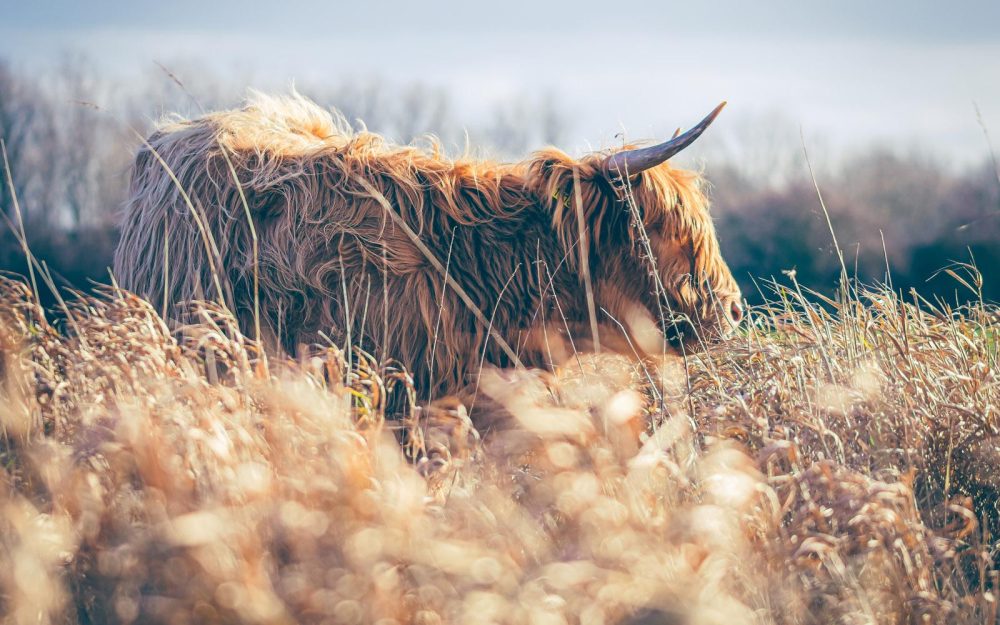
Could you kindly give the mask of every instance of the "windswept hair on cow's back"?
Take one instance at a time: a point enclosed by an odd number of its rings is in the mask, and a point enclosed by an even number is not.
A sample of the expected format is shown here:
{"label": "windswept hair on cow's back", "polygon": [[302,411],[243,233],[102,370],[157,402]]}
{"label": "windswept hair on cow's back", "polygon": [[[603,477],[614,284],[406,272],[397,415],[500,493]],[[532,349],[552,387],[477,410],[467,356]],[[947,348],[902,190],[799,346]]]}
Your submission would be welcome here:
{"label": "windswept hair on cow's back", "polygon": [[[333,146],[343,146],[354,134],[350,125],[343,116],[321,107],[295,91],[287,95],[271,95],[251,90],[244,108],[206,114],[194,124],[213,127],[219,139],[226,148],[240,152],[268,153],[284,156],[303,156],[315,150]],[[173,133],[193,124],[184,120],[168,120],[157,128],[163,134]]]}

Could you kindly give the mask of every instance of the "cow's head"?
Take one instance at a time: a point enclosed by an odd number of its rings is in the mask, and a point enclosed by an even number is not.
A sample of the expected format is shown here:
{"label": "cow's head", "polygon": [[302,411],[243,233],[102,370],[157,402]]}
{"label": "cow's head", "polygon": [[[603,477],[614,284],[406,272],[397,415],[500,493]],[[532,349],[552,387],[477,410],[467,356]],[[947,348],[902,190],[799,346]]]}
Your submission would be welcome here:
{"label": "cow's head", "polygon": [[692,129],[661,144],[643,148],[623,149],[609,155],[589,157],[580,161],[547,162],[550,169],[549,188],[559,199],[555,220],[561,227],[564,246],[572,245],[578,237],[567,226],[575,223],[575,180],[580,180],[580,200],[589,236],[594,289],[597,304],[626,325],[655,325],[669,338],[683,337],[686,342],[710,340],[729,333],[740,323],[743,313],[740,290],[721,254],[699,174],[670,167],[668,159],[693,142],[708,127],[722,109],[724,102]]}
{"label": "cow's head", "polygon": [[632,243],[648,266],[655,264],[655,273],[647,272],[649,293],[643,300],[647,309],[660,315],[660,307],[667,305],[675,317],[666,321],[664,331],[670,336],[681,332],[689,339],[695,338],[689,324],[693,324],[701,338],[713,338],[730,332],[741,322],[743,311],[740,290],[722,256],[699,176],[692,172],[671,168],[666,161],[695,141],[714,120],[724,106],[724,101],[693,128],[660,144],[644,148],[624,149],[609,156],[602,163],[603,172],[620,198],[624,199],[633,215],[632,229],[641,231],[633,233]]}

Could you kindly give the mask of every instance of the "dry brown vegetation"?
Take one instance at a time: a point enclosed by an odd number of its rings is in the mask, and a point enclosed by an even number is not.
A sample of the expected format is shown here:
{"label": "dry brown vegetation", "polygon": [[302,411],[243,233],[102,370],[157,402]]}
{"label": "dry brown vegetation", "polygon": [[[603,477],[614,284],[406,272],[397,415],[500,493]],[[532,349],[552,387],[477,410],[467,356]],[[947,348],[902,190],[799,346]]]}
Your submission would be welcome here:
{"label": "dry brown vegetation", "polygon": [[613,356],[584,355],[551,374],[523,371],[486,372],[479,391],[514,422],[479,437],[460,406],[445,401],[389,419],[383,409],[388,395],[414,396],[405,371],[329,347],[287,362],[265,359],[225,314],[201,306],[199,324],[171,331],[146,302],[115,290],[70,302],[63,332],[47,323],[25,283],[3,277],[0,281],[0,476],[0,613],[8,623],[699,623],[823,623],[996,622],[1000,378],[997,310],[981,303],[958,311],[905,300],[886,289],[855,293],[839,302],[811,305],[796,287],[778,289],[774,303],[752,311],[741,335],[701,353],[644,364]]}

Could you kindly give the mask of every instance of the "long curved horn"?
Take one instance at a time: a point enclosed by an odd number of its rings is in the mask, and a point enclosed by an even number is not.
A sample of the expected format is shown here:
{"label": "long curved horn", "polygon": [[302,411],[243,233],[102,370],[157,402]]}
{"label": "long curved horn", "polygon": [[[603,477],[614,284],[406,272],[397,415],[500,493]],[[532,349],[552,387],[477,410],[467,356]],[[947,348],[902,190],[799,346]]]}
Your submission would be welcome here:
{"label": "long curved horn", "polygon": [[617,152],[606,159],[603,166],[606,173],[613,177],[621,177],[634,175],[664,162],[694,142],[715,119],[727,103],[723,101],[699,123],[686,132],[679,135],[675,133],[674,137],[667,141],[653,146]]}

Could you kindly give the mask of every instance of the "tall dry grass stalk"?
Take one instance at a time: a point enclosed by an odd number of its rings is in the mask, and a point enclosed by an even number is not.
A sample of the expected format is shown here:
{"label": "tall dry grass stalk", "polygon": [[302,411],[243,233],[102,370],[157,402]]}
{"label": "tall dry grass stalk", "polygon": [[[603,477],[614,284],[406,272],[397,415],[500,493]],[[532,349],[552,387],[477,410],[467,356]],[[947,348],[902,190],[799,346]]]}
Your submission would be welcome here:
{"label": "tall dry grass stalk", "polygon": [[[796,288],[778,288],[773,302],[751,312],[743,334],[699,353],[647,363],[608,354],[578,354],[591,365],[552,372],[486,371],[481,378],[477,422],[500,424],[477,434],[461,404],[447,399],[419,409],[406,370],[356,350],[349,357],[332,347],[264,367],[259,343],[240,334],[234,321],[213,303],[195,307],[196,324],[172,331],[148,303],[116,289],[68,303],[74,323],[61,332],[49,325],[25,283],[0,277],[0,610],[6,623],[887,623],[996,622],[1000,375],[997,310],[983,303],[956,311],[878,289],[819,306]],[[385,414],[387,404],[408,406],[402,415]]]}

